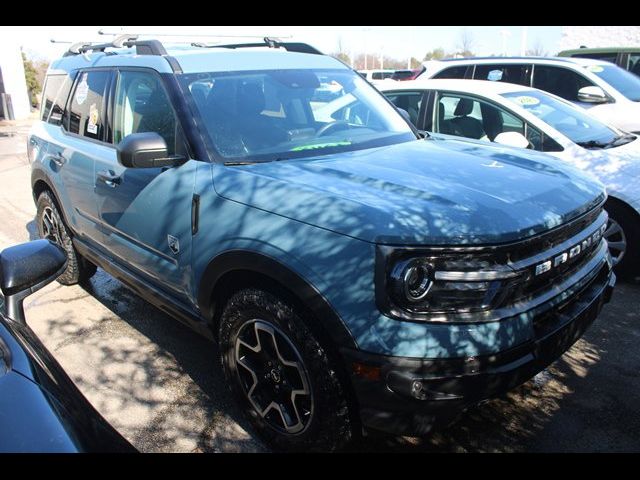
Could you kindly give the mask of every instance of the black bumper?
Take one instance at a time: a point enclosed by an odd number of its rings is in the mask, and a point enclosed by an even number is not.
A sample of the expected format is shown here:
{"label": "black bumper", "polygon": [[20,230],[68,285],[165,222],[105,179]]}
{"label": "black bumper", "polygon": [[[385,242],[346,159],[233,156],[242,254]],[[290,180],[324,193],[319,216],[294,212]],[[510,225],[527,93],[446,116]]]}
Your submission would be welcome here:
{"label": "black bumper", "polygon": [[351,378],[359,405],[361,421],[364,427],[400,435],[424,435],[434,427],[448,423],[467,408],[485,399],[499,395],[525,382],[557,359],[576,342],[595,319],[606,302],[610,301],[615,279],[608,262],[602,265],[589,283],[562,305],[554,307],[543,314],[533,317],[535,337],[530,341],[494,355],[449,359],[421,359],[385,356],[352,350],[342,350],[350,368],[355,364],[367,366],[377,375],[353,374]]}

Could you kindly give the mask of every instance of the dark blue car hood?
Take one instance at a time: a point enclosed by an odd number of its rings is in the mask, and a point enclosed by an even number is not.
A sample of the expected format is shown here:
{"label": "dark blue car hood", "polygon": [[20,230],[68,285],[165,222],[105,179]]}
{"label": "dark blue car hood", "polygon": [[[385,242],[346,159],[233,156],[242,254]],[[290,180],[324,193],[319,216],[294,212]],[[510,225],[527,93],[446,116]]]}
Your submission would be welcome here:
{"label": "dark blue car hood", "polygon": [[604,200],[605,194],[602,184],[573,168],[557,166],[558,162],[543,154],[491,144],[439,139],[428,139],[383,147],[304,159],[215,168],[214,185],[220,196],[257,208],[369,242],[392,244],[481,244],[510,242],[550,229],[582,214]]}

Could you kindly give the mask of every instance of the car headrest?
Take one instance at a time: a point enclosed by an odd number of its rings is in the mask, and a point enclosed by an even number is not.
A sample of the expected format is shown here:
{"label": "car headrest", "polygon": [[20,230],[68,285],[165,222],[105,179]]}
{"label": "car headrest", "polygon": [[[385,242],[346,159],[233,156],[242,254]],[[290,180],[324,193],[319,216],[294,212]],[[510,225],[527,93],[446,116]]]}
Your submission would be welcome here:
{"label": "car headrest", "polygon": [[438,110],[439,122],[443,122],[445,118],[445,107],[444,103],[440,101]]}
{"label": "car headrest", "polygon": [[458,103],[454,112],[454,116],[461,116],[468,115],[472,112],[473,108],[473,101],[469,99],[465,98],[461,98]]}

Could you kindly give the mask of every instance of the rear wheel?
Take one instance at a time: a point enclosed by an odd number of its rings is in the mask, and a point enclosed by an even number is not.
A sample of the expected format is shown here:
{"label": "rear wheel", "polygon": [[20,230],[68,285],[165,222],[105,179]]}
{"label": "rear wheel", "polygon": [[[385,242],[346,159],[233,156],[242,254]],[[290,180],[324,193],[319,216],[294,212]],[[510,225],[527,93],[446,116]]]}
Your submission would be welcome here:
{"label": "rear wheel", "polygon": [[225,307],[220,323],[220,340],[222,360],[227,380],[234,395],[242,405],[257,434],[273,449],[288,451],[333,451],[345,445],[353,436],[348,407],[343,388],[324,350],[294,308],[271,293],[255,289],[245,289],[233,295]]}
{"label": "rear wheel", "polygon": [[618,202],[613,202],[609,201],[605,207],[609,215],[609,221],[604,236],[608,243],[610,252],[614,263],[615,272],[622,278],[630,280],[640,277],[640,227],[637,215],[631,208]]}
{"label": "rear wheel", "polygon": [[73,246],[71,238],[56,205],[49,192],[45,191],[38,197],[36,219],[38,231],[40,237],[50,239],[59,245],[66,251],[68,260],[67,267],[63,273],[57,278],[58,282],[64,285],[71,285],[88,280],[96,273],[97,267],[79,255]]}

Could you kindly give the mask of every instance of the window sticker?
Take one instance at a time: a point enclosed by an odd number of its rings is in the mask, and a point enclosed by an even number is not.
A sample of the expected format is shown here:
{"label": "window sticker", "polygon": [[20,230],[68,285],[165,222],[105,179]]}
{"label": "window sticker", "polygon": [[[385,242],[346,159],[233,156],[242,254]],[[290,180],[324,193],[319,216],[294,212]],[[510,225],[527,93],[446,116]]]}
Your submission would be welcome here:
{"label": "window sticker", "polygon": [[95,104],[91,104],[89,112],[89,118],[87,128],[87,132],[93,134],[97,134],[98,130],[98,126],[99,112]]}
{"label": "window sticker", "polygon": [[589,71],[593,72],[594,73],[599,73],[603,71],[604,69],[602,66],[598,65],[593,65],[589,66]]}
{"label": "window sticker", "polygon": [[516,102],[525,107],[538,105],[540,102],[540,100],[534,97],[530,96],[522,95],[524,96],[519,96],[515,98]]}
{"label": "window sticker", "polygon": [[76,101],[78,105],[82,105],[85,101],[87,99],[89,87],[88,88],[87,78],[88,74],[84,73],[80,82],[77,88],[76,97]]}
{"label": "window sticker", "polygon": [[503,78],[503,74],[502,70],[493,70],[488,73],[487,80],[492,81],[499,81]]}

